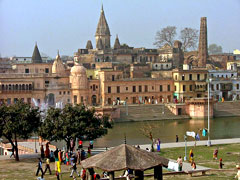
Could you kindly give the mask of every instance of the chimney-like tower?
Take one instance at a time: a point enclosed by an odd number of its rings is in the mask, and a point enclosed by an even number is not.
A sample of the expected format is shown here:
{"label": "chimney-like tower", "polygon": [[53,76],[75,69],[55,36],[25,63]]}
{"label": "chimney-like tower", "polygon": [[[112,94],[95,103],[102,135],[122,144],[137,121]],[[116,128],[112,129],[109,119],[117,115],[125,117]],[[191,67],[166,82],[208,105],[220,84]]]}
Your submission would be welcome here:
{"label": "chimney-like tower", "polygon": [[207,34],[207,18],[205,17],[201,17],[200,32],[199,40],[198,55],[198,59],[199,59],[198,63],[198,67],[206,67],[206,63],[208,56],[208,51]]}

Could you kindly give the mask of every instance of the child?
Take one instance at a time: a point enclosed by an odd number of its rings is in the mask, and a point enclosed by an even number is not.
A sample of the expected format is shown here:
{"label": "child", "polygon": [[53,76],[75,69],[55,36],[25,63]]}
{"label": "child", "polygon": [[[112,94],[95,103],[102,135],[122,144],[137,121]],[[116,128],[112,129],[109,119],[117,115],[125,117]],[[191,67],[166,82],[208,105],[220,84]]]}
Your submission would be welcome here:
{"label": "child", "polygon": [[191,164],[193,170],[197,169],[196,168],[196,164],[193,160]]}
{"label": "child", "polygon": [[72,170],[70,176],[71,177],[72,177],[74,172],[76,172],[79,177],[80,175],[77,170],[76,161],[74,158],[72,165]]}
{"label": "child", "polygon": [[219,167],[221,169],[222,169],[224,164],[223,165],[222,158],[220,158]]}

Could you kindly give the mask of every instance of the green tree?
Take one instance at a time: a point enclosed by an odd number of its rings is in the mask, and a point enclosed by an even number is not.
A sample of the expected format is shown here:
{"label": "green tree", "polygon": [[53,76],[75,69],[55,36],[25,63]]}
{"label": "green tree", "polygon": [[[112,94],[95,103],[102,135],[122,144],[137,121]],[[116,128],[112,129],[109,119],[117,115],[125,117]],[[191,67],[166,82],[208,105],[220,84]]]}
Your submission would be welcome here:
{"label": "green tree", "polygon": [[41,123],[40,114],[38,108],[33,108],[28,104],[25,103],[21,101],[19,101],[14,104],[9,106],[8,106],[4,104],[0,106],[0,137],[3,136],[10,142],[15,151],[15,157],[16,161],[19,161],[18,148],[18,139],[22,138],[23,139],[28,139],[33,133],[37,131]]}
{"label": "green tree", "polygon": [[56,141],[63,140],[67,143],[67,148],[69,151],[71,139],[75,142],[76,138],[80,138],[84,137],[85,139],[92,140],[97,138],[103,135],[107,134],[107,129],[112,127],[112,124],[107,116],[101,116],[96,114],[94,109],[89,109],[84,106],[80,105],[74,105],[68,104],[62,109],[54,108],[50,108],[47,112],[46,117],[40,129],[39,134],[42,138],[47,139],[51,141]]}
{"label": "green tree", "polygon": [[219,44],[219,46],[216,44],[210,44],[208,48],[208,51],[210,55],[213,54],[217,54],[222,53],[222,48]]}

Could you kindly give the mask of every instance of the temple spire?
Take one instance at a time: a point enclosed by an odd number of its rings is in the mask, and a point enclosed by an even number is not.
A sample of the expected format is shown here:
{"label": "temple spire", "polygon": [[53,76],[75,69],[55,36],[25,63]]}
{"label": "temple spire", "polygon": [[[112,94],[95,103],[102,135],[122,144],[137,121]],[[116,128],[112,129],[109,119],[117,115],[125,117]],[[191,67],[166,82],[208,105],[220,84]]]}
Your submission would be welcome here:
{"label": "temple spire", "polygon": [[37,45],[37,41],[35,44],[35,45],[32,57],[32,63],[42,63],[42,59]]}
{"label": "temple spire", "polygon": [[114,49],[118,49],[121,48],[121,47],[118,36],[117,34],[116,37],[114,45]]}
{"label": "temple spire", "polygon": [[102,6],[100,16],[97,27],[95,35],[96,41],[96,45],[98,41],[98,39],[102,39],[103,50],[104,49],[106,49],[111,48],[110,39],[111,36],[109,27],[104,13],[103,6],[102,4]]}

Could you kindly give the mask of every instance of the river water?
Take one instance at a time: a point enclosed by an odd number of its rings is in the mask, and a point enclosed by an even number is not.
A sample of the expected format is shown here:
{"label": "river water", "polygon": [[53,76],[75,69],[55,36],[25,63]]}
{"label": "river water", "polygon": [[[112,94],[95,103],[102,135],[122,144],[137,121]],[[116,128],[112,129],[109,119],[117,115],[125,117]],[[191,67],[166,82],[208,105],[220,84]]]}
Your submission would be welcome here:
{"label": "river water", "polygon": [[[184,141],[183,137],[186,131],[193,131],[197,132],[198,129],[207,128],[207,120],[196,120],[190,119],[188,120],[165,120],[153,121],[137,122],[133,122],[115,123],[112,129],[108,130],[108,134],[102,137],[95,140],[94,143],[94,147],[110,147],[118,145],[124,143],[124,133],[126,136],[127,144],[149,144],[150,140],[143,135],[140,130],[143,126],[154,125],[153,136],[155,139],[160,138],[161,142],[164,143],[171,142],[175,142],[176,136],[177,134],[179,137],[179,141]],[[217,118],[211,119],[210,123],[211,135],[211,139],[237,138],[240,138],[240,117],[225,117],[223,118]],[[201,141],[208,138],[200,136]],[[188,138],[189,141],[194,140],[193,138],[189,137]],[[84,142],[84,146],[88,144],[88,142]]]}

